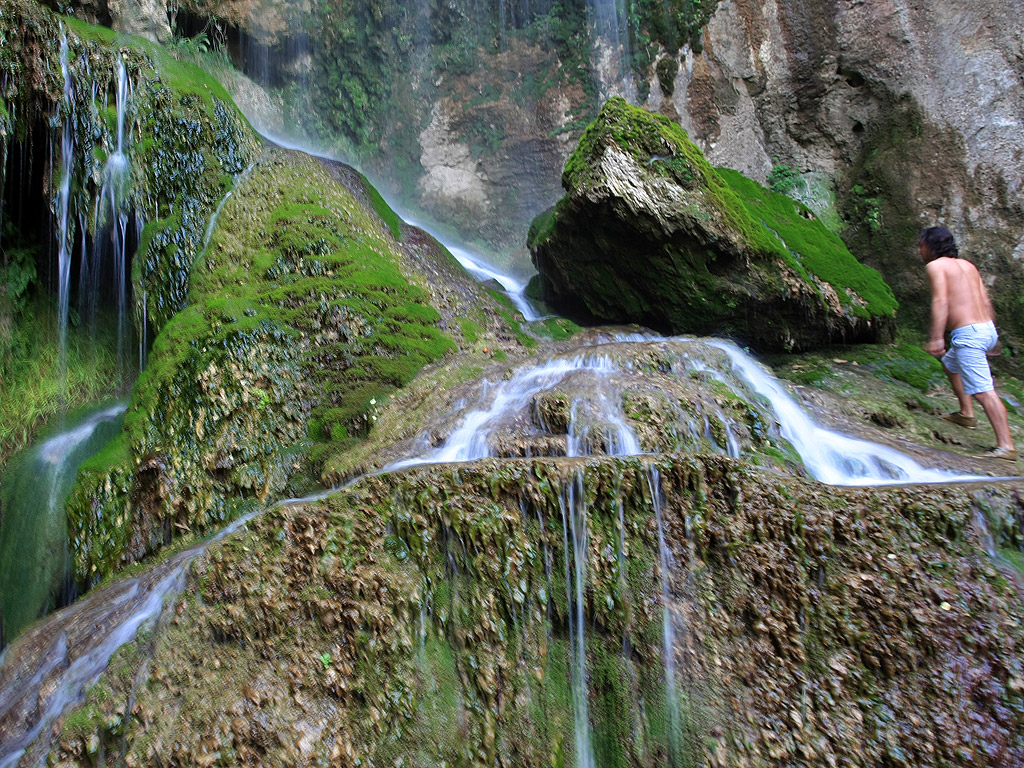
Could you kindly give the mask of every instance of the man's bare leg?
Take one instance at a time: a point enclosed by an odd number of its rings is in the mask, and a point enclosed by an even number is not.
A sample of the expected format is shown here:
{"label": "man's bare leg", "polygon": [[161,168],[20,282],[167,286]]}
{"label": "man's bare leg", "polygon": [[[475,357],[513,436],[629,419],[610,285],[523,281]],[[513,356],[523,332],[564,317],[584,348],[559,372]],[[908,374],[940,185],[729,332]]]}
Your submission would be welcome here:
{"label": "man's bare leg", "polygon": [[1007,413],[1004,405],[994,389],[986,392],[976,393],[974,396],[982,406],[995,432],[998,447],[1002,448],[1013,449],[1014,445],[1010,433]]}
{"label": "man's bare leg", "polygon": [[965,393],[964,387],[960,375],[952,372],[943,365],[943,369],[950,381],[953,390],[958,400],[961,414],[965,417],[970,418],[974,418],[974,411],[973,402],[970,396]]}

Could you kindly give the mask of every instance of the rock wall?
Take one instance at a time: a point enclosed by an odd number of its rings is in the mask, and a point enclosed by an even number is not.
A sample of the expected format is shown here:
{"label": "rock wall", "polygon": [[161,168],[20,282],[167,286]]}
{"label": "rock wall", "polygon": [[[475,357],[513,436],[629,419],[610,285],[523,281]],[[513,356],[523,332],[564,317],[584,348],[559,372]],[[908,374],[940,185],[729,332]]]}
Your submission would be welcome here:
{"label": "rock wall", "polygon": [[[171,624],[121,653],[80,710],[65,719],[52,762],[65,765],[231,762],[235,764],[577,765],[583,731],[574,725],[574,591],[570,574],[584,572],[582,624],[594,765],[610,766],[1019,765],[1024,758],[1024,678],[1020,592],[1008,572],[981,549],[986,531],[973,511],[987,507],[999,545],[1019,552],[1021,512],[1016,486],[976,492],[951,487],[839,490],[742,467],[725,457],[657,457],[621,459],[488,461],[373,477],[323,502],[273,510],[211,552],[193,571],[195,590],[177,604]],[[666,698],[662,613],[668,606],[675,628],[675,705]],[[667,607],[662,596],[654,490],[659,495],[670,568]],[[585,524],[580,560],[571,540]]]}
{"label": "rock wall", "polygon": [[[722,0],[702,32],[681,35],[665,28],[664,17],[644,4],[634,4],[630,25],[635,99],[678,120],[714,164],[733,168],[763,182],[777,164],[808,174],[819,204],[839,210],[844,238],[857,258],[879,269],[896,289],[906,323],[922,323],[928,296],[913,247],[918,230],[937,221],[949,225],[987,278],[1003,318],[1008,354],[1019,356],[1024,329],[1017,319],[1024,253],[1021,147],[1024,143],[1024,56],[1015,3],[1008,0],[864,3],[817,0]],[[313,40],[275,4],[248,2],[194,2],[181,6],[196,18],[213,18],[231,33],[233,54],[264,87],[290,89],[292,120],[278,122],[362,161],[396,196],[502,252],[520,249],[527,223],[558,198],[557,176],[579,131],[608,93],[627,93],[627,85],[610,83],[600,63],[618,55],[584,35],[588,10],[583,2],[563,2],[556,14],[519,17],[522,3],[400,7],[386,2],[348,7],[321,19],[320,39]],[[111,3],[114,27],[127,29],[130,15]],[[84,12],[103,15],[87,3]],[[704,11],[692,23],[708,21]]]}
{"label": "rock wall", "polygon": [[917,230],[935,223],[947,224],[960,239],[963,251],[985,274],[1016,355],[1024,329],[1017,320],[1024,249],[1024,207],[1020,204],[1024,175],[1020,147],[1024,145],[1024,46],[1015,3],[993,0],[974,3],[854,3],[831,0],[724,0],[707,28],[703,55],[687,55],[670,104],[652,103],[676,114],[713,163],[735,168],[762,181],[776,163],[821,173],[836,180],[846,240],[856,256],[879,269],[896,290],[907,321],[922,322],[927,289],[914,252]]}

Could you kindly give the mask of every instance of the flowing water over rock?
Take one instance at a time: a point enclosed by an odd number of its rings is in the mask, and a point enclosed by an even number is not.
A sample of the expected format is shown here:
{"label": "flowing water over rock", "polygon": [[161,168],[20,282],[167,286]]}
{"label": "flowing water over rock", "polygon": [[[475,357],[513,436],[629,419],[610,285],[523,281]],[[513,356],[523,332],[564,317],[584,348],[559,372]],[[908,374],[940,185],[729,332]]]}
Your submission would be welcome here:
{"label": "flowing water over rock", "polygon": [[67,38],[62,25],[61,29],[62,35],[60,51],[60,61],[64,84],[64,101],[68,114],[64,122],[62,136],[61,172],[55,207],[57,213],[58,267],[58,325],[61,375],[65,376],[68,321],[70,304],[71,242],[70,222],[72,166],[74,151],[72,92],[73,85],[69,70],[69,51]]}
{"label": "flowing water over rock", "polygon": [[[804,468],[815,480],[834,485],[875,485],[891,483],[947,482],[979,479],[975,476],[928,468],[895,449],[821,428],[775,377],[731,341],[640,336],[616,336],[582,353],[552,357],[542,362],[525,364],[505,381],[483,381],[476,403],[459,414],[460,423],[436,449],[391,465],[391,470],[415,464],[474,460],[491,456],[530,455],[624,455],[693,449],[701,439],[711,444],[712,449],[737,458],[757,440],[757,429],[724,412],[725,399],[715,391],[724,387],[734,399],[760,410],[799,457]],[[677,440],[670,444],[656,442],[657,437],[638,437],[643,422],[625,417],[622,402],[636,402],[632,384],[643,377],[655,378],[650,387],[690,387],[686,392],[662,397],[662,406],[676,417]],[[518,439],[526,453],[515,453],[511,445]],[[749,433],[744,448],[736,434]],[[670,402],[674,395],[685,407]],[[719,358],[711,350],[719,350],[725,355]]]}
{"label": "flowing water over rock", "polygon": [[68,574],[67,533],[64,506],[80,464],[108,441],[119,430],[126,405],[118,404],[90,414],[68,428],[28,449],[12,460],[3,477],[3,518],[0,524],[0,602],[2,606],[4,637],[10,639],[61,600],[69,600],[74,595],[65,582]]}
{"label": "flowing water over rock", "polygon": [[[0,657],[0,768],[11,768],[19,763],[26,750],[52,721],[68,708],[81,702],[86,692],[106,668],[112,655],[124,644],[134,639],[140,628],[157,620],[167,603],[184,588],[186,568],[212,544],[225,538],[254,518],[258,511],[236,521],[210,539],[173,555],[139,576],[120,580],[90,593],[79,601],[31,628],[14,646],[9,646]],[[321,499],[341,489],[333,488],[304,497],[284,500],[277,505],[303,504]]]}

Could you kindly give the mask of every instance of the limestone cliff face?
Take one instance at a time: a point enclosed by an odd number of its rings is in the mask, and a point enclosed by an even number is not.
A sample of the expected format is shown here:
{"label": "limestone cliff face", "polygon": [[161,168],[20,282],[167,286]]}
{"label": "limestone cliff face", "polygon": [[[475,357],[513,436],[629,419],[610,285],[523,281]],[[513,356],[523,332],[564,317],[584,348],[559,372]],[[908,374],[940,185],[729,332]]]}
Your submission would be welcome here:
{"label": "limestone cliff face", "polygon": [[837,181],[845,238],[854,253],[883,272],[913,320],[920,319],[926,289],[913,250],[917,228],[941,221],[960,238],[962,249],[985,273],[1003,316],[1003,331],[1022,332],[1011,316],[1021,286],[1021,261],[1024,256],[1024,209],[1020,203],[1024,172],[1024,45],[1017,3],[995,0],[967,3],[942,1],[924,4],[897,0],[881,3],[779,0],[724,0],[707,28],[703,54],[686,58],[671,101],[656,94],[651,104],[676,115],[711,161],[763,179],[775,162],[823,173]]}

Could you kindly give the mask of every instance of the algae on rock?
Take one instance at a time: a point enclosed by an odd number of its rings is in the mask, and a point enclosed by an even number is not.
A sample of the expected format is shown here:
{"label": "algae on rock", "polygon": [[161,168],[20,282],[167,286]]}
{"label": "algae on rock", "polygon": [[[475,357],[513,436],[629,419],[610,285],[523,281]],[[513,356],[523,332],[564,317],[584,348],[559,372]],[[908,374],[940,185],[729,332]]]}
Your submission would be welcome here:
{"label": "algae on rock", "polygon": [[78,578],[90,584],[149,554],[178,534],[206,532],[279,493],[301,460],[297,445],[307,437],[339,443],[368,433],[376,401],[407,383],[421,367],[456,347],[438,327],[442,315],[431,306],[422,273],[405,265],[403,249],[381,217],[347,188],[341,168],[293,151],[270,150],[259,160],[224,207],[208,248],[191,271],[188,306],[170,319],[154,343],[149,365],[136,386],[121,443],[85,467],[68,509]]}
{"label": "algae on rock", "polygon": [[[321,502],[272,510],[217,547],[192,570],[195,590],[153,644],[156,653],[133,692],[134,718],[117,720],[126,675],[114,671],[100,682],[110,694],[94,697],[61,735],[53,759],[85,766],[90,739],[118,739],[127,766],[167,761],[196,765],[216,753],[243,764],[284,765],[297,763],[548,766],[573,764],[570,652],[567,637],[572,601],[563,577],[573,555],[563,520],[569,488],[579,488],[588,526],[584,600],[587,682],[597,765],[660,766],[670,762],[661,637],[661,612],[670,607],[677,622],[680,764],[735,765],[973,765],[972,750],[981,744],[1002,765],[1024,760],[1024,634],[1020,596],[979,546],[972,491],[957,487],[836,489],[747,467],[725,457],[657,457],[486,461],[375,476]],[[669,605],[661,603],[657,526],[649,485],[655,468],[661,480],[662,518],[670,554]],[[986,503],[1020,517],[1019,487],[992,488]]]}
{"label": "algae on rock", "polygon": [[731,171],[713,169],[678,125],[615,97],[608,101],[567,162],[562,179],[567,196],[531,226],[529,244],[545,298],[564,312],[611,322],[636,322],[669,332],[733,335],[762,350],[801,350],[835,341],[879,341],[892,337],[896,300],[877,272],[858,263],[838,239],[805,208]]}

